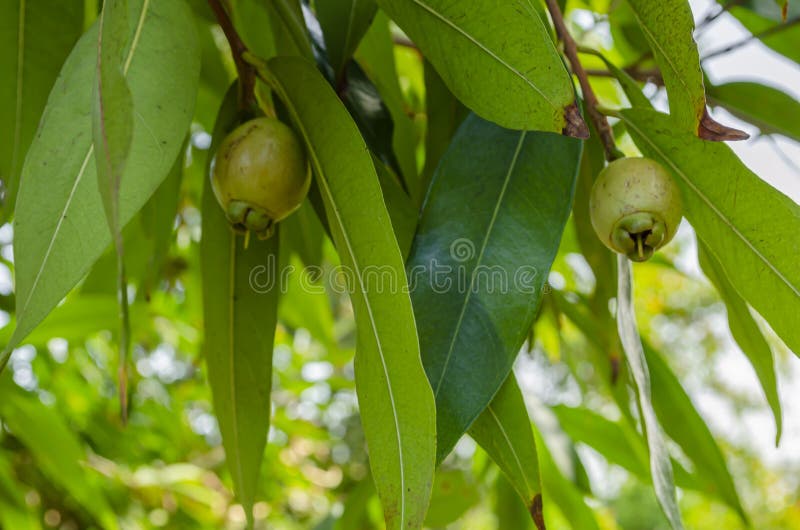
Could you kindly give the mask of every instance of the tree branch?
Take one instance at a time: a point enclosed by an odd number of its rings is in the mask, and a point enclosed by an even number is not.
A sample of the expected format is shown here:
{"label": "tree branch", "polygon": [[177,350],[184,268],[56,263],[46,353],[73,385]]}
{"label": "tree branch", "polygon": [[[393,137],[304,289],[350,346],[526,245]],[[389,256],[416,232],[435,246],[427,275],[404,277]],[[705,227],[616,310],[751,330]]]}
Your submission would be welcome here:
{"label": "tree branch", "polygon": [[696,33],[698,34],[704,30],[719,17],[733,8],[744,3],[744,0],[728,0],[720,9],[713,12],[709,12],[696,26]]}
{"label": "tree branch", "polygon": [[235,28],[225,8],[219,0],[207,0],[210,6],[229,43],[239,79],[239,104],[240,110],[248,111],[257,105],[254,89],[255,85],[256,73],[254,67],[243,59],[243,55],[248,52],[248,50]]}
{"label": "tree branch", "polygon": [[700,60],[703,61],[728,53],[744,46],[754,40],[758,39],[762,39],[769,36],[783,31],[800,23],[800,15],[781,24],[779,24],[771,27],[761,32],[753,34],[741,40],[731,44],[721,49],[711,52]]}
{"label": "tree branch", "polygon": [[604,148],[606,160],[611,161],[623,156],[616,146],[612,130],[605,116],[598,110],[599,102],[589,82],[587,74],[578,58],[577,46],[567,29],[557,0],[546,0],[546,4],[556,29],[557,34],[564,45],[564,51],[570,63],[573,74],[577,77],[580,85],[587,111],[599,135]]}

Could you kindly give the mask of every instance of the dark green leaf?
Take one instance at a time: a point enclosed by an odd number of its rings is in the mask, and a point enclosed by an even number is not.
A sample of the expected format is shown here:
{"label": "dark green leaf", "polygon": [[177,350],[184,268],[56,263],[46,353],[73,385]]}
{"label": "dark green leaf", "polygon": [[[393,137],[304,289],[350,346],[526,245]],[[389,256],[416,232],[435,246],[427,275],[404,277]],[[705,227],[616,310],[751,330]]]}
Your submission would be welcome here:
{"label": "dark green leaf", "polygon": [[335,73],[335,78],[339,78],[356,49],[361,39],[367,31],[377,10],[377,6],[374,0],[325,0],[316,3],[316,13],[323,31],[328,59]]}
{"label": "dark green leaf", "polygon": [[0,122],[4,124],[0,129],[0,178],[4,192],[0,214],[0,225],[9,219],[14,209],[20,174],[27,151],[35,133],[50,90],[63,63],[82,31],[83,17],[83,2],[49,2],[41,0],[1,0],[0,5],[0,48]]}
{"label": "dark green leaf", "polygon": [[570,210],[581,149],[580,141],[553,134],[509,131],[472,115],[465,120],[438,168],[422,214],[407,268],[414,286],[412,294],[424,364],[437,398],[438,457],[441,461],[490,402],[505,380],[531,325]]}

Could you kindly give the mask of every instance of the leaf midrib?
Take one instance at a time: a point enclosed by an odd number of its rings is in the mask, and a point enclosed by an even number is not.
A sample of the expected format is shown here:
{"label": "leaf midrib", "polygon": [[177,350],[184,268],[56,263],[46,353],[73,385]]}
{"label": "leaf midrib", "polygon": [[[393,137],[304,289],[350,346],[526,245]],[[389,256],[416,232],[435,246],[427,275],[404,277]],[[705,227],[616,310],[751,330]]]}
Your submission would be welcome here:
{"label": "leaf midrib", "polygon": [[[52,250],[60,232],[63,222],[66,217],[66,213],[70,206],[74,197],[75,193],[88,165],[88,162],[94,151],[94,145],[90,144],[85,157],[63,209],[62,210],[46,251],[24,304],[18,312],[19,315],[24,315],[31,300],[37,288],[50,257]],[[144,0],[134,37],[123,67],[123,76],[127,76],[128,71],[139,42],[146,15],[149,8],[150,0]]]}
{"label": "leaf midrib", "polygon": [[530,484],[524,467],[507,433],[507,432],[499,418],[490,404],[487,408],[487,410],[491,415],[493,419],[496,423],[510,451],[514,458],[517,467],[523,480],[528,493],[535,493],[536,491]]}
{"label": "leaf midrib", "polygon": [[18,37],[17,41],[18,45],[17,60],[17,80],[15,110],[15,117],[14,136],[12,148],[11,175],[15,175],[21,134],[22,122],[22,107],[24,68],[24,57],[26,13],[27,5],[26,0],[20,0],[18,20]]}
{"label": "leaf midrib", "polygon": [[509,64],[490,49],[470,34],[430,6],[420,0],[411,0],[413,2],[452,29],[467,39],[509,71],[521,79],[539,94],[552,108],[557,110],[558,106],[536,85],[518,70]]}
{"label": "leaf midrib", "polygon": [[515,168],[527,131],[522,131],[503,183],[488,226],[478,254],[475,266],[470,276],[470,283],[467,291],[455,326],[442,371],[435,388],[434,397],[438,398],[439,393],[449,366],[457,339],[459,335],[465,314],[470,301],[478,268],[481,266],[484,254],[486,249],[499,213],[500,206],[504,200],[510,180]]}
{"label": "leaf midrib", "polygon": [[622,115],[627,125],[635,130],[670,166],[673,170],[686,184],[733,233],[771,270],[799,299],[800,297],[800,290],[791,283],[755,246],[749,239],[742,234],[731,220],[713,204],[711,200],[704,194],[672,160],[669,156],[664,153],[639,127],[623,114]]}
{"label": "leaf midrib", "polygon": [[[345,242],[347,253],[352,261],[359,287],[363,295],[364,302],[380,358],[392,409],[398,450],[398,456],[400,472],[400,495],[401,499],[400,518],[400,528],[405,527],[406,517],[405,513],[406,503],[405,470],[402,440],[397,410],[391,380],[389,376],[380,335],[377,329],[370,301],[367,292],[364,288],[361,270],[352,247],[348,233],[342,221],[341,215],[337,204],[333,197],[315,149],[309,149],[308,154],[317,171],[318,181],[322,190],[328,198]],[[311,145],[310,137],[294,106],[290,104],[289,109],[307,145]],[[281,86],[281,90],[284,100],[291,100],[286,95],[285,89]]]}

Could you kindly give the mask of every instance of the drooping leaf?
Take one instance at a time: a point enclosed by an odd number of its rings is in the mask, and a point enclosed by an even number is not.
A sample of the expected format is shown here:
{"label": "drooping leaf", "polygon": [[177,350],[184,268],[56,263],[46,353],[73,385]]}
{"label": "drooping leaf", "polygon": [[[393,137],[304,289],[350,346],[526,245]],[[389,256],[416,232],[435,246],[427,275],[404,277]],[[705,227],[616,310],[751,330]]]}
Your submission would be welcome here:
{"label": "drooping leaf", "polygon": [[[205,341],[204,350],[216,414],[235,491],[245,510],[248,520],[252,520],[252,506],[257,492],[262,459],[270,421],[270,395],[272,380],[272,356],[280,287],[277,283],[278,271],[278,234],[265,241],[253,237],[245,247],[244,238],[234,233],[211,188],[210,179],[205,179],[202,203],[202,231],[201,250]],[[236,89],[231,88],[223,103],[215,127],[211,149],[212,154],[227,133],[236,125],[237,113]]]}
{"label": "drooping leaf", "polygon": [[512,372],[491,402],[469,429],[469,434],[487,453],[500,468],[525,504],[531,517],[541,530],[543,521],[541,484],[536,447],[530,420],[520,389]]}
{"label": "drooping leaf", "polygon": [[455,97],[446,86],[439,75],[430,63],[425,62],[424,67],[425,89],[425,102],[427,121],[427,126],[425,140],[425,162],[420,181],[418,203],[422,203],[436,169],[442,157],[446,152],[452,138],[458,128],[469,112]]}
{"label": "drooping leaf", "polygon": [[2,378],[0,388],[3,398],[0,402],[0,416],[9,429],[30,451],[42,472],[58,487],[64,490],[95,518],[105,528],[113,529],[118,528],[117,520],[109,505],[102,488],[87,472],[81,465],[87,458],[83,445],[64,422],[60,414],[40,401],[37,396],[25,393],[12,382],[10,376],[7,372]]}
{"label": "drooping leaf", "polygon": [[97,49],[96,81],[93,86],[94,92],[92,114],[93,121],[92,134],[95,161],[97,170],[97,180],[107,220],[113,239],[120,235],[119,202],[120,183],[130,150],[133,131],[133,100],[123,71],[124,55],[128,35],[127,0],[105,0],[99,22]]}
{"label": "drooping leaf", "polygon": [[399,173],[400,167],[393,150],[393,139],[394,123],[389,110],[382,100],[377,88],[370,80],[357,62],[350,62],[346,67],[337,90],[339,96],[352,116],[369,148],[380,160],[394,171]]}
{"label": "drooping leaf", "polygon": [[[306,266],[319,266],[322,261],[322,248],[325,237],[324,230],[309,201],[304,201],[300,208],[287,218],[281,222],[281,239],[282,249],[285,248],[287,252],[296,252]],[[282,256],[289,257],[282,250]]]}
{"label": "drooping leaf", "polygon": [[618,279],[617,314],[617,325],[618,331],[635,387],[642,426],[649,451],[650,471],[656,497],[673,530],[683,530],[683,525],[677,501],[670,455],[666,444],[666,440],[652,403],[652,395],[649,371],[637,325],[633,304],[633,280],[631,263],[626,256],[618,253],[617,260]]}
{"label": "drooping leaf", "polygon": [[[92,162],[92,87],[96,62],[97,26],[82,37],[65,64],[48,101],[40,130],[29,151],[22,174],[15,221],[15,256],[16,262],[17,324],[10,348],[22,340],[83,276],[111,241],[97,184],[96,170]],[[120,225],[124,226],[142,206],[168,173],[182,145],[192,114],[199,70],[199,59],[192,16],[182,0],[171,2],[154,2],[147,0],[131,0],[129,4],[130,44],[123,66],[132,94],[136,116],[130,154],[120,189]]]}
{"label": "drooping leaf", "polygon": [[[789,249],[800,248],[800,233],[797,229],[800,218],[800,206],[762,180],[745,166],[726,145],[703,141],[678,130],[670,118],[654,111],[631,109],[620,114],[637,145],[644,154],[658,161],[671,172],[682,191],[685,217],[693,226],[698,236],[720,263],[724,272],[737,292],[765,318],[790,349],[800,356],[800,328],[796,324],[795,314],[785,308],[796,307],[800,299],[800,263]],[[770,229],[764,234],[764,226]]]}
{"label": "drooping leaf", "polygon": [[316,13],[323,31],[328,59],[335,73],[335,78],[339,79],[347,63],[355,51],[361,39],[367,31],[377,10],[377,6],[374,0],[328,0],[316,3]]}
{"label": "drooping leaf", "polygon": [[412,283],[412,295],[423,359],[437,402],[438,460],[442,460],[489,403],[505,381],[532,322],[570,210],[581,149],[580,141],[549,133],[508,131],[473,115],[465,120],[440,164],[425,203],[407,267]]}
{"label": "drooping leaf", "polygon": [[418,192],[416,151],[417,135],[415,125],[408,113],[401,89],[395,62],[393,41],[389,26],[390,22],[384,11],[378,11],[356,54],[357,60],[378,90],[383,101],[390,111],[394,126],[392,143],[403,180],[412,196],[416,197]]}
{"label": "drooping leaf", "polygon": [[653,405],[660,423],[670,438],[680,446],[686,456],[691,460],[695,470],[695,476],[702,485],[704,490],[718,497],[735,510],[744,522],[748,520],[721,451],[704,420],[697,411],[675,375],[670,369],[660,354],[645,343],[644,351],[651,378]]}
{"label": "drooping leaf", "polygon": [[709,86],[707,90],[710,103],[724,108],[736,116],[758,127],[763,134],[781,134],[796,141],[800,141],[800,103],[794,98],[786,93],[771,87],[757,83],[749,82],[732,82],[726,84]]}
{"label": "drooping leaf", "polygon": [[745,133],[723,126],[712,119],[708,114],[698,51],[693,38],[694,20],[689,4],[684,0],[666,0],[655,2],[644,0],[628,0],[645,35],[661,72],[668,94],[671,114],[675,117],[676,122],[685,130],[694,132],[702,138],[713,140],[740,140],[748,137]]}
{"label": "drooping leaf", "polygon": [[[306,144],[336,245],[343,263],[348,269],[357,328],[356,383],[362,420],[369,449],[372,472],[383,505],[387,526],[392,529],[421,527],[427,509],[435,464],[435,408],[431,391],[420,361],[416,330],[402,259],[381,194],[375,169],[354,123],[334,92],[312,64],[296,58],[275,58],[268,63],[274,87],[288,109],[294,124]],[[393,281],[392,285],[376,285],[376,281]],[[375,278],[376,271],[381,271],[382,280]]]}
{"label": "drooping leaf", "polygon": [[9,219],[14,209],[20,174],[27,151],[35,133],[50,90],[65,59],[80,35],[83,22],[83,2],[50,2],[42,0],[3,0],[0,4],[0,12],[4,14],[0,19],[0,121],[3,125],[0,129],[0,176],[4,195],[0,212],[0,225]]}
{"label": "drooping leaf", "polygon": [[529,129],[563,133],[584,138],[587,132],[576,106],[571,80],[551,40],[546,26],[530,2],[519,0],[499,3],[493,0],[478,0],[468,3],[439,0],[378,0],[378,4],[408,35],[432,64],[454,94],[481,117],[512,129]]}
{"label": "drooping leaf", "polygon": [[417,226],[418,212],[412,203],[410,198],[401,187],[398,176],[388,167],[379,160],[373,158],[381,187],[385,204],[390,217],[399,248],[404,259],[408,256]]}
{"label": "drooping leaf", "polygon": [[752,316],[746,303],[730,283],[721,266],[702,242],[698,242],[698,253],[700,264],[705,274],[715,287],[726,306],[729,327],[735,340],[752,365],[761,385],[768,403],[772,411],[776,426],[776,446],[780,440],[782,429],[782,410],[777,388],[777,384],[773,354],[770,347]]}
{"label": "drooping leaf", "polygon": [[556,464],[550,451],[538,429],[533,427],[544,491],[544,495],[547,502],[544,507],[545,520],[549,520],[550,506],[557,507],[564,514],[574,530],[601,530],[592,511],[584,500],[581,492],[574,483],[564,476]]}
{"label": "drooping leaf", "polygon": [[459,469],[440,469],[436,474],[434,482],[430,508],[425,518],[425,527],[443,528],[459,519],[480,500],[480,493],[479,488],[474,479],[463,470]]}

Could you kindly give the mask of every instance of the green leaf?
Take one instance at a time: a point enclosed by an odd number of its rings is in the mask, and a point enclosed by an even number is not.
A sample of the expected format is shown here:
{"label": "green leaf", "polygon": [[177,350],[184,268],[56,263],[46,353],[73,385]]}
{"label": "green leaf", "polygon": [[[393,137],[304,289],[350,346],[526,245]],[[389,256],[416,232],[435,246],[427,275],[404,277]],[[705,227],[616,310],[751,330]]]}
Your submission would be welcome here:
{"label": "green leaf", "polygon": [[623,423],[613,422],[588,409],[563,406],[556,406],[551,409],[556,415],[562,429],[576,442],[581,442],[593,448],[610,462],[617,464],[639,477],[649,480],[650,476],[648,465],[649,458],[647,450],[638,433],[629,428]]}
{"label": "green leaf", "polygon": [[751,82],[733,82],[715,86],[709,86],[707,90],[710,103],[716,106],[721,106],[736,116],[758,127],[763,134],[781,134],[796,141],[800,141],[800,103],[794,98],[786,93],[771,87]]}
{"label": "green leaf", "polygon": [[405,192],[401,187],[398,176],[388,167],[379,160],[373,158],[385,202],[402,256],[407,257],[415,234],[418,217],[418,212]]}
{"label": "green leaf", "polygon": [[30,451],[44,475],[57,486],[65,491],[102,524],[102,528],[118,528],[117,520],[107,501],[102,489],[81,465],[87,458],[84,446],[64,422],[61,415],[53,409],[44,405],[35,395],[25,393],[12,382],[8,373],[3,376],[0,387],[3,398],[0,402],[0,416],[9,429]]}
{"label": "green leaf", "polygon": [[557,506],[566,517],[574,530],[601,530],[592,511],[587,505],[575,484],[565,477],[556,464],[550,451],[535,425],[533,428],[541,472],[544,494],[547,501],[544,508],[545,520],[550,520],[548,506]]}
{"label": "green leaf", "polygon": [[403,178],[410,193],[416,197],[418,187],[416,154],[417,134],[415,123],[410,116],[399,82],[394,55],[394,46],[389,26],[390,22],[384,11],[378,11],[373,22],[356,53],[356,58],[370,79],[377,87],[383,101],[390,111],[394,126],[392,143]]}
{"label": "green leaf", "polygon": [[[306,266],[321,266],[324,238],[324,230],[314,211],[310,201],[306,200],[297,211],[281,222],[281,244],[286,247],[287,251],[295,252]],[[289,256],[282,251],[281,256]]]}
{"label": "green leaf", "polygon": [[446,84],[457,97],[480,116],[510,129],[534,129],[585,137],[585,125],[577,110],[572,82],[549,35],[547,27],[529,1],[517,0],[498,2],[491,0],[477,0],[467,3],[442,0],[378,0],[378,4],[403,29],[435,67]]}
{"label": "green leaf", "polygon": [[[742,25],[754,35],[761,35],[759,38],[763,44],[797,63],[800,63],[800,48],[797,44],[800,37],[800,27],[797,23],[797,19],[800,15],[800,4],[794,1],[788,2],[787,22],[783,21],[781,9],[773,0],[752,0],[732,7],[729,11]],[[790,23],[794,25],[775,31],[779,26]]]}
{"label": "green leaf", "polygon": [[[252,523],[252,507],[257,491],[262,458],[267,439],[271,411],[272,357],[280,287],[277,283],[278,273],[278,233],[266,241],[252,237],[245,249],[244,237],[238,237],[233,231],[211,188],[210,179],[205,179],[202,203],[202,230],[201,251],[205,340],[204,349],[215,409],[236,494],[244,507],[248,518]],[[227,94],[219,113],[213,136],[214,141],[210,153],[214,152],[225,136],[236,124],[237,110],[235,85]]]}
{"label": "green leaf", "polygon": [[779,399],[773,354],[770,347],[752,316],[746,303],[730,283],[721,265],[713,256],[702,242],[698,242],[698,252],[700,264],[705,274],[716,288],[726,306],[729,326],[735,340],[752,365],[761,385],[774,417],[776,425],[776,446],[779,442],[782,430],[782,417],[781,404]]}
{"label": "green leaf", "polygon": [[580,141],[555,134],[506,130],[471,114],[462,125],[437,170],[423,210],[407,267],[414,286],[412,294],[424,364],[437,400],[438,461],[442,460],[491,401],[506,379],[533,319],[569,213],[582,146]]}
{"label": "green leaf", "polygon": [[83,2],[49,2],[41,0],[1,0],[0,11],[3,15],[0,19],[0,121],[3,125],[0,129],[0,176],[5,195],[0,213],[0,224],[4,223],[11,215],[14,210],[20,174],[27,151],[35,133],[50,90],[66,57],[81,34],[83,22]]}
{"label": "green leaf", "polygon": [[672,173],[682,191],[685,215],[700,239],[720,263],[724,272],[737,292],[765,318],[790,349],[800,356],[800,329],[796,321],[796,312],[786,308],[797,308],[800,301],[800,263],[789,249],[800,249],[800,206],[762,180],[747,168],[726,145],[703,141],[687,133],[681,133],[670,118],[654,111],[628,110],[620,114],[636,144],[645,155],[658,161]]}
{"label": "green leaf", "polygon": [[670,438],[679,445],[686,456],[692,461],[698,481],[703,485],[703,489],[721,499],[737,512],[745,523],[748,519],[739,499],[737,492],[721,451],[714,439],[706,423],[697,411],[675,375],[669,368],[659,353],[646,344],[644,350],[650,374],[654,407],[660,423]]}
{"label": "green leaf", "polygon": [[469,112],[455,97],[446,86],[439,75],[430,63],[426,61],[424,65],[425,95],[425,103],[427,122],[427,126],[425,138],[425,159],[424,166],[420,180],[418,203],[422,203],[439,162],[449,146],[453,136]]}
{"label": "green leaf", "polygon": [[542,511],[541,485],[535,440],[525,404],[514,374],[511,373],[492,401],[469,429],[470,436],[482,447],[503,472],[524,503],[533,519],[538,522],[543,518]]}
{"label": "green leaf", "polygon": [[696,131],[705,113],[705,96],[697,46],[693,39],[694,21],[689,4],[684,0],[664,0],[657,2],[642,0],[628,0],[653,53],[665,83],[669,100],[670,112],[681,127],[688,131]]}
{"label": "green leaf", "polygon": [[618,279],[617,314],[617,325],[620,338],[635,386],[642,427],[649,451],[650,470],[657,499],[672,528],[676,530],[682,530],[683,526],[675,489],[671,460],[662,429],[652,403],[652,395],[649,372],[637,326],[633,303],[633,280],[631,263],[626,256],[618,253],[617,260]]}
{"label": "green leaf", "polygon": [[133,130],[133,101],[123,70],[124,52],[128,35],[127,0],[105,0],[99,20],[96,81],[94,85],[94,102],[92,112],[93,121],[92,136],[99,189],[107,219],[113,238],[118,237],[121,231],[119,215],[119,198],[120,184],[131,146]]}
{"label": "green leaf", "polygon": [[477,485],[470,475],[462,469],[450,469],[446,470],[440,469],[436,474],[434,482],[430,508],[425,518],[425,527],[443,528],[459,519],[471,508],[478,503],[481,497]]}
{"label": "green leaf", "polygon": [[[29,151],[23,171],[15,221],[15,241],[17,312],[18,324],[9,348],[20,342],[73,287],[97,260],[112,239],[104,215],[92,157],[92,92],[96,62],[97,26],[82,37],[65,64],[48,101],[40,130]],[[166,176],[178,155],[191,119],[199,72],[199,55],[192,16],[183,1],[159,2],[148,0],[131,0],[129,4],[130,42],[123,68],[132,93],[136,115],[130,154],[120,187],[120,225],[124,226],[142,206]]]}
{"label": "green leaf", "polygon": [[[433,397],[420,360],[416,331],[402,260],[372,161],[353,121],[331,88],[309,61],[289,57],[272,59],[268,64],[274,88],[287,106],[295,126],[305,141],[336,245],[344,265],[350,273],[351,295],[357,325],[356,382],[362,420],[369,449],[373,477],[383,504],[387,526],[392,529],[421,527],[429,500],[435,465],[435,411]],[[386,282],[386,272],[394,285],[374,285],[376,270]]]}
{"label": "green leaf", "polygon": [[323,31],[328,59],[334,71],[336,79],[339,79],[344,70],[345,66],[355,51],[361,39],[367,31],[377,10],[377,6],[374,0],[327,0],[316,3],[316,13]]}

